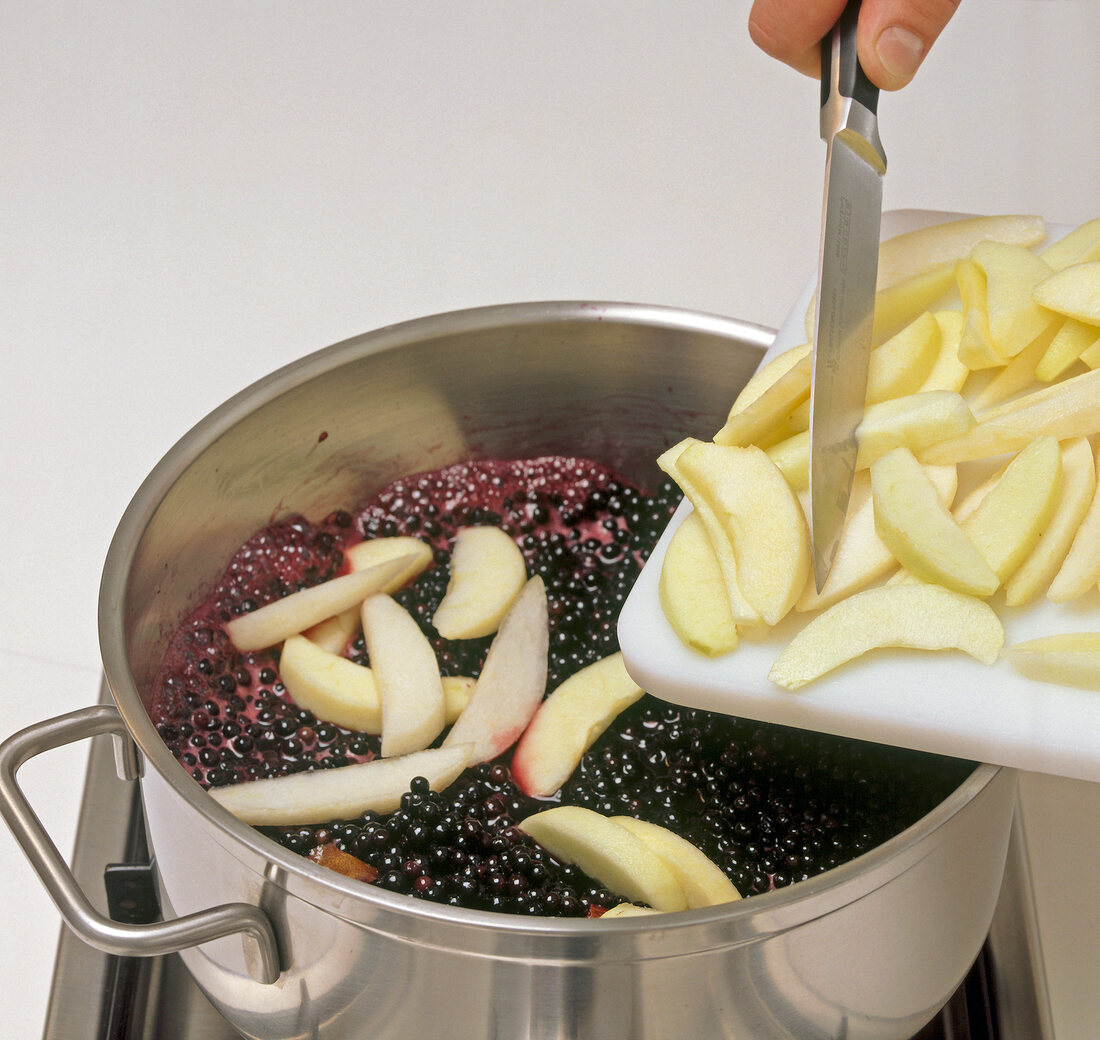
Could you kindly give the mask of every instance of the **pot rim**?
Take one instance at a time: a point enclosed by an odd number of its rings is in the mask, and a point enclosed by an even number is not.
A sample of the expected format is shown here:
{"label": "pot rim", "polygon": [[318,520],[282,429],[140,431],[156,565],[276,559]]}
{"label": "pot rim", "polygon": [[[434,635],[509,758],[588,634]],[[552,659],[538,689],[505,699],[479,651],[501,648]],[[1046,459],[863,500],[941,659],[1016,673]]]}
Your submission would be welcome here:
{"label": "pot rim", "polygon": [[[534,936],[574,938],[591,933],[593,922],[586,919],[536,918],[446,906],[355,882],[289,851],[242,822],[210,798],[168,751],[143,705],[127,656],[124,620],[125,593],[136,547],[163,498],[191,463],[243,417],[303,383],[357,359],[412,343],[465,333],[538,323],[594,322],[646,326],[676,331],[706,332],[766,349],[775,331],[756,324],[722,316],[660,305],[583,301],[548,301],[491,305],[441,313],[382,327],[317,350],[258,379],[209,413],[175,443],[142,482],[120,519],[105,559],[98,605],[100,650],[109,689],[133,739],[160,776],[190,808],[217,826],[217,840],[239,859],[244,851],[306,883],[308,891],[295,893],[328,910],[336,897],[345,911],[349,900],[413,921],[449,922],[457,927]],[[807,881],[719,906],[654,917],[623,918],[601,924],[622,933],[673,930],[716,922],[755,921],[744,935],[782,931],[832,910],[839,904],[825,896],[856,884],[871,892],[916,862],[905,854],[951,819],[995,779],[1002,767],[980,764],[949,796],[908,828],[860,856]]]}

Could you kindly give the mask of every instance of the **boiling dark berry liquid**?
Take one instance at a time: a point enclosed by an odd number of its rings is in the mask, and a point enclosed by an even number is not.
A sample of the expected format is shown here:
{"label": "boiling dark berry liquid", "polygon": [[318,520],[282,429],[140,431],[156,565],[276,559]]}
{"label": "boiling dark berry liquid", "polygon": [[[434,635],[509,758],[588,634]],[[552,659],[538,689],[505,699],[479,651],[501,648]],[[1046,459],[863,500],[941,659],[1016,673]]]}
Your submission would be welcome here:
{"label": "boiling dark berry liquid", "polygon": [[[164,741],[197,782],[208,787],[368,760],[379,753],[379,738],[326,723],[292,704],[278,677],[278,649],[241,655],[223,632],[227,620],[342,572],[345,548],[364,538],[411,534],[433,546],[433,565],[395,597],[415,616],[434,647],[442,674],[477,676],[492,638],[447,642],[430,625],[449,579],[448,552],[459,527],[479,525],[500,526],[517,540],[529,569],[546,583],[551,628],[548,691],[584,666],[617,651],[615,625],[620,607],[680,498],[668,482],[649,495],[589,460],[557,458],[470,463],[398,480],[355,514],[338,512],[315,524],[298,517],[267,528],[241,548],[207,602],[177,631],[156,686],[153,715]],[[617,719],[587,754],[556,800],[610,814],[629,814],[670,828],[705,850],[745,896],[813,877],[890,838],[931,810],[975,767],[970,763],[675,707],[646,696]],[[414,781],[398,812],[315,826],[263,829],[272,838],[300,855],[334,847],[362,862],[381,887],[453,905],[535,915],[592,916],[622,900],[570,865],[555,861],[514,825],[548,804],[524,796],[510,777],[508,751],[500,760],[470,768],[443,793],[431,792],[424,780]],[[361,636],[346,655],[365,665],[369,659]]]}

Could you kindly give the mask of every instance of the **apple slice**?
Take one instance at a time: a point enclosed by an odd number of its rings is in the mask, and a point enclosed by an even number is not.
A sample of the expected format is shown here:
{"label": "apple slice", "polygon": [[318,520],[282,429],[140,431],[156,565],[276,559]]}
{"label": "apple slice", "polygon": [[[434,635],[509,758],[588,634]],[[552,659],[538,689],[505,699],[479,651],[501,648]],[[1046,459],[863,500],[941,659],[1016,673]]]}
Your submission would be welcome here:
{"label": "apple slice", "polygon": [[280,658],[279,673],[291,697],[298,706],[311,712],[320,719],[353,730],[376,734],[382,733],[382,708],[380,695],[372,670],[322,648],[303,635],[294,635],[284,642]]}
{"label": "apple slice", "polygon": [[1011,460],[995,485],[961,526],[1002,583],[1006,581],[1031,553],[1054,513],[1062,488],[1061,454],[1057,440],[1050,435],[1035,440]]}
{"label": "apple slice", "polygon": [[607,920],[612,919],[654,915],[661,912],[649,907],[642,906],[632,903],[624,902],[610,908],[601,915],[600,920]]}
{"label": "apple slice", "polygon": [[[874,506],[869,469],[855,473],[847,515],[832,567],[824,586],[819,594],[811,577],[794,609],[800,612],[823,609],[860,590],[898,566],[897,559],[884,543],[875,528]],[[956,466],[922,468],[935,487],[940,501],[944,508],[950,507],[958,485]]]}
{"label": "apple slice", "polygon": [[302,634],[320,648],[335,654],[342,654],[358,633],[361,626],[359,606],[353,606],[306,629]]}
{"label": "apple slice", "polygon": [[1046,227],[1041,217],[1030,215],[994,215],[964,218],[918,229],[895,236],[881,244],[879,252],[877,287],[881,289],[935,269],[950,266],[969,255],[975,246],[987,240],[1008,243],[1023,247],[1030,247],[1042,242],[1046,235]]}
{"label": "apple slice", "polygon": [[732,447],[695,441],[682,452],[677,464],[709,504],[731,544],[737,563],[737,577],[743,596],[766,623],[772,626],[788,613],[801,592],[810,569],[810,549],[809,534],[802,506],[778,469],[763,450],[754,446]]}
{"label": "apple slice", "polygon": [[460,745],[448,748],[431,749],[393,758],[382,758],[332,769],[320,769],[211,789],[208,793],[226,809],[245,823],[255,826],[279,826],[353,819],[366,812],[389,813],[397,809],[412,780],[419,776],[425,777],[434,791],[443,791],[467,766],[469,749]]}
{"label": "apple slice", "polygon": [[413,617],[387,594],[377,594],[365,600],[362,606],[363,632],[382,703],[382,737],[381,754],[386,758],[426,749],[445,727],[445,700],[435,655],[428,640]]}
{"label": "apple slice", "polygon": [[808,342],[798,346],[790,348],[778,354],[755,371],[735,399],[729,413],[730,417],[743,411],[756,400],[782,376],[810,354],[812,350],[812,343]]}
{"label": "apple slice", "polygon": [[665,616],[674,631],[684,644],[708,656],[720,656],[735,649],[739,640],[720,566],[699,514],[693,511],[687,515],[670,539],[662,565],[658,586],[659,600]]}
{"label": "apple slice", "polygon": [[959,524],[964,524],[975,511],[980,504],[998,483],[1007,467],[1007,461],[996,469],[977,485],[971,488],[963,498],[954,505],[952,512],[955,519]]}
{"label": "apple slice", "polygon": [[1090,325],[1072,318],[1067,318],[1056,331],[1035,370],[1035,377],[1044,382],[1051,382],[1060,376],[1090,347],[1095,343],[1100,343],[1100,327]]}
{"label": "apple slice", "polygon": [[461,528],[455,539],[450,562],[450,579],[444,596],[432,619],[435,628],[445,639],[470,639],[491,635],[497,628],[526,581],[526,567],[523,555],[513,539],[501,528],[489,526]]}
{"label": "apple slice", "polygon": [[1016,670],[1028,677],[1042,682],[1091,690],[1100,690],[1100,632],[1083,632],[1051,635],[1016,644],[1005,650],[1005,656]]}
{"label": "apple slice", "polygon": [[1100,260],[1073,265],[1053,274],[1035,286],[1032,295],[1035,304],[1069,317],[1094,325],[1100,325]]}
{"label": "apple slice", "polygon": [[901,565],[917,577],[969,595],[984,596],[992,594],[1000,584],[998,578],[971,540],[943,505],[934,485],[908,449],[898,448],[877,460],[870,469],[876,531]]}
{"label": "apple slice", "polygon": [[1016,245],[987,241],[978,244],[971,253],[971,259],[983,268],[987,282],[986,303],[990,334],[996,351],[1005,359],[1015,356],[1048,327],[1055,318],[1032,298],[1032,290],[1051,274],[1050,268],[1038,257],[1026,248]]}
{"label": "apple slice", "polygon": [[383,587],[408,566],[408,560],[403,556],[362,571],[350,573],[289,595],[226,623],[225,629],[235,647],[242,652],[257,650],[273,646],[350,607],[357,605]]}
{"label": "apple slice", "polygon": [[535,814],[522,821],[518,826],[558,860],[575,865],[610,891],[631,901],[647,904],[663,913],[687,909],[686,897],[674,874],[649,846],[612,819],[588,809],[576,806],[558,806]]}
{"label": "apple slice", "polygon": [[779,441],[795,434],[808,431],[810,415],[810,401],[807,397],[803,402],[794,409],[780,425],[769,439],[770,443],[760,442],[759,447],[766,448]]}
{"label": "apple slice", "polygon": [[985,664],[994,663],[1004,643],[1004,629],[995,612],[984,600],[915,580],[864,590],[844,599],[811,620],[780,653],[768,675],[771,681],[791,692],[874,649],[896,647],[930,650],[959,649]]}
{"label": "apple slice", "polygon": [[869,467],[875,460],[898,447],[906,447],[915,453],[946,438],[958,437],[974,427],[975,420],[965,401],[959,394],[948,391],[931,391],[914,394],[869,406],[856,432],[858,443],[857,468]]}
{"label": "apple slice", "polygon": [[702,443],[692,438],[686,438],[663,453],[657,460],[659,468],[674,479],[691,503],[705,530],[721,572],[731,613],[735,624],[752,624],[760,621],[760,614],[748,602],[741,590],[735,553],[722,523],[700,488],[683,469],[680,460],[685,450],[693,444]]}
{"label": "apple slice", "polygon": [[1047,593],[1047,598],[1053,602],[1065,602],[1075,599],[1100,584],[1100,454],[1096,464],[1097,487],[1090,505],[1075,535],[1069,550]]}
{"label": "apple slice", "polygon": [[1081,354],[1080,359],[1083,362],[1091,369],[1096,369],[1100,368],[1100,338],[1092,346],[1088,348]]}
{"label": "apple slice", "polygon": [[1091,446],[1086,438],[1074,438],[1060,444],[1063,477],[1062,488],[1054,513],[1031,553],[1005,584],[1006,604],[1017,607],[1029,602],[1048,588],[1064,559],[1095,495],[1096,475]]}
{"label": "apple slice", "polygon": [[1075,264],[1100,259],[1100,217],[1079,226],[1059,240],[1039,253],[1040,257],[1055,272]]}
{"label": "apple slice", "polygon": [[935,312],[935,317],[940,329],[940,349],[922,385],[917,388],[917,393],[938,390],[961,392],[970,373],[970,369],[959,360],[958,352],[963,329],[963,317],[961,311],[953,310],[941,310]]}
{"label": "apple slice", "polygon": [[809,431],[805,430],[776,443],[766,449],[768,456],[779,469],[795,493],[808,490],[809,476]]}
{"label": "apple slice", "polygon": [[757,443],[784,420],[792,411],[809,397],[812,359],[811,354],[806,354],[748,405],[728,417],[726,423],[713,437],[716,444],[732,446],[742,446]]}
{"label": "apple slice", "polygon": [[932,312],[925,311],[906,327],[871,352],[869,362],[866,403],[871,404],[915,393],[921,388],[937,357],[941,341],[940,326]]}
{"label": "apple slice", "polygon": [[878,290],[875,295],[873,330],[873,342],[880,343],[898,332],[922,313],[935,306],[956,285],[955,264],[951,262],[941,267]]}
{"label": "apple slice", "polygon": [[536,797],[548,797],[557,792],[573,773],[585,752],[623,710],[638,700],[644,692],[627,673],[621,653],[615,653],[580,670],[561,684],[541,703],[519,741],[513,757],[512,770],[516,782],[526,794]]}
{"label": "apple slice", "polygon": [[1036,380],[1036,370],[1058,329],[1055,322],[1046,333],[1038,337],[1004,366],[995,375],[972,400],[971,409],[980,420],[980,414],[1013,397],[1023,390],[1030,389]]}
{"label": "apple slice", "polygon": [[469,704],[477,682],[473,677],[465,676],[442,676],[441,680],[444,694],[445,706],[445,725],[453,725]]}
{"label": "apple slice", "polygon": [[1038,436],[1051,435],[1061,439],[1090,435],[1100,430],[1100,368],[1070,378],[1024,395],[983,413],[973,428],[960,436],[951,436],[914,451],[923,463],[944,464],[987,458],[1020,450]]}
{"label": "apple slice", "polygon": [[[915,275],[889,286],[878,288],[875,294],[872,339],[875,344],[881,344],[901,330],[921,314],[937,305],[956,284],[955,262],[951,261],[924,273]],[[807,336],[812,342],[814,330],[816,299],[815,292],[811,297],[804,318],[804,325]]]}
{"label": "apple slice", "polygon": [[493,640],[470,701],[444,740],[443,747],[467,744],[471,746],[471,762],[476,764],[496,757],[517,741],[545,696],[549,634],[546,595],[542,579],[536,576],[529,579],[505,616]]}
{"label": "apple slice", "polygon": [[973,371],[1002,366],[1006,360],[997,349],[991,336],[987,303],[987,282],[985,273],[975,261],[968,259],[959,262],[956,268],[956,280],[962,304],[963,323],[958,348],[958,359]]}
{"label": "apple slice", "polygon": [[[410,536],[395,536],[370,539],[356,544],[345,551],[345,557],[352,571],[360,571],[398,557],[409,557],[408,569],[398,574],[376,591],[392,594],[423,571],[432,561],[432,550],[428,544]],[[304,634],[319,646],[334,653],[342,653],[361,627],[360,611],[356,605],[306,630]]]}
{"label": "apple slice", "polygon": [[396,575],[381,591],[391,595],[429,566],[433,558],[431,545],[412,536],[390,536],[367,539],[348,548],[345,553],[345,557],[352,571],[361,571],[395,558],[406,558],[406,571]]}
{"label": "apple slice", "polygon": [[742,897],[727,875],[709,857],[693,844],[667,828],[627,816],[613,816],[612,820],[628,830],[647,845],[665,862],[682,887],[689,910],[727,903]]}
{"label": "apple slice", "polygon": [[[382,732],[381,696],[372,670],[321,647],[303,635],[288,637],[283,646],[279,666],[280,676],[294,702],[323,720],[351,729],[377,735]],[[454,724],[469,702],[476,681],[471,677],[443,676],[441,680],[445,703],[445,724]]]}

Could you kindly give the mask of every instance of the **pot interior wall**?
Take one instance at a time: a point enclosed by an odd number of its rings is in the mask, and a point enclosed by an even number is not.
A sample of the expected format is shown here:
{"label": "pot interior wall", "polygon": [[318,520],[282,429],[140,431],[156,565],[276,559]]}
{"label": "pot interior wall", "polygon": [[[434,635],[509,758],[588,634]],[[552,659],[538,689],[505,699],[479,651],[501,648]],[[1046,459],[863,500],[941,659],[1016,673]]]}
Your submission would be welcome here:
{"label": "pot interior wall", "polygon": [[142,490],[147,519],[138,536],[124,591],[126,657],[138,691],[148,691],[169,634],[218,577],[234,550],[256,530],[293,512],[317,519],[335,508],[351,508],[397,476],[440,467],[465,458],[573,454],[591,457],[648,486],[658,479],[655,456],[686,434],[706,434],[721,423],[735,394],[759,363],[767,333],[735,323],[677,319],[678,312],[631,308],[628,316],[581,306],[523,304],[425,320],[366,335],[317,353],[238,395],[183,438]]}

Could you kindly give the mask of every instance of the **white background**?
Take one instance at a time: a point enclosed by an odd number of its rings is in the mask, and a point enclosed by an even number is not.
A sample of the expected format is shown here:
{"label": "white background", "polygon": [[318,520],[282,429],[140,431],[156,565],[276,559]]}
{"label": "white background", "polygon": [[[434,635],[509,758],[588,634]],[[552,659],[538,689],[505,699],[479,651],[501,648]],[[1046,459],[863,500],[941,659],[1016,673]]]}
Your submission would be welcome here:
{"label": "white background", "polygon": [[[276,367],[314,349],[386,323],[460,307],[535,298],[611,299],[685,306],[778,326],[815,265],[824,148],[818,139],[817,85],[755,52],[744,29],[748,5],[734,0],[406,3],[164,0],[149,4],[3,1],[0,40],[0,337],[2,356],[0,735],[97,698],[96,598],[100,567],[115,524],[140,481],[177,437],[226,397]],[[911,87],[880,102],[881,133],[889,159],[884,205],[976,212],[1035,212],[1069,225],[1100,215],[1100,5],[1088,0],[966,0]],[[1100,795],[1089,785],[1023,778],[1058,1040],[1098,1035]],[[0,988],[5,1038],[40,1036],[59,918],[5,830],[0,835]],[[85,751],[76,747],[31,763],[21,775],[61,847],[70,848]]]}

